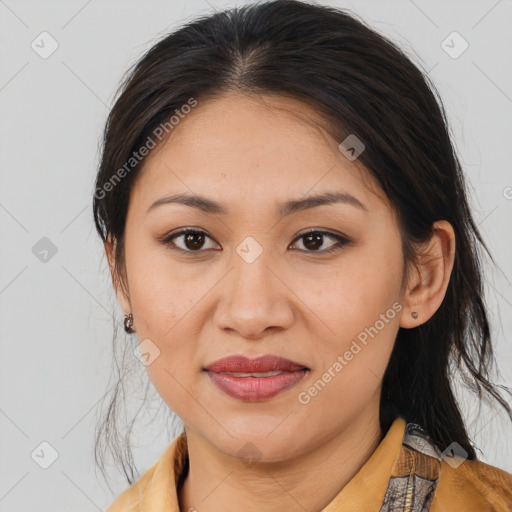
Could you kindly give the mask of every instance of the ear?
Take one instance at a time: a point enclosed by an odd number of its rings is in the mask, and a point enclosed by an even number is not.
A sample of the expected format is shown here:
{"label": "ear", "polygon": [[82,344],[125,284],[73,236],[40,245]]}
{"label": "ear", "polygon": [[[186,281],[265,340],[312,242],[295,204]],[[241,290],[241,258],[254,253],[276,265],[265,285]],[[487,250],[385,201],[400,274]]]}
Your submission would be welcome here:
{"label": "ear", "polygon": [[[449,282],[455,259],[455,234],[452,226],[448,221],[442,220],[434,223],[434,232],[432,237],[422,249],[419,262],[412,273],[403,300],[403,307],[399,327],[412,328],[424,323],[434,315],[444,299]],[[418,312],[418,318],[411,317],[412,312]]]}
{"label": "ear", "polygon": [[108,238],[104,245],[105,250],[110,270],[112,281],[117,297],[119,303],[125,315],[129,314],[131,311],[131,306],[129,296],[126,295],[116,271],[117,270],[115,261],[116,239]]}

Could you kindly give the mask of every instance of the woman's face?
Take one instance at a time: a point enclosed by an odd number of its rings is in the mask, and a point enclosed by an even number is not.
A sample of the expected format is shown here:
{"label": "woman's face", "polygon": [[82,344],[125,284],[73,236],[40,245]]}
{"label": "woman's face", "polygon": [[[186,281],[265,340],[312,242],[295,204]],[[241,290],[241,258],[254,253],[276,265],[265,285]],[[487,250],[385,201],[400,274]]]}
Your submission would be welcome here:
{"label": "woman's face", "polygon": [[[400,323],[403,258],[397,222],[386,202],[363,184],[357,160],[349,160],[316,121],[321,121],[313,109],[300,102],[275,96],[250,97],[234,94],[213,100],[200,102],[174,129],[168,141],[150,152],[131,194],[125,234],[125,256],[129,298],[117,293],[125,311],[133,313],[136,332],[146,356],[147,371],[160,395],[186,425],[224,453],[235,456],[249,442],[255,446],[261,460],[276,461],[299,455],[329,440],[363,416],[377,418],[381,383]],[[286,358],[308,368],[294,385],[271,397],[232,396],[219,388],[203,368],[221,358],[238,354],[253,358],[268,354]],[[220,207],[216,212],[177,202],[153,203],[176,194],[206,198]],[[325,193],[346,195],[355,198],[326,204],[305,203],[299,208],[284,208],[289,201],[300,201]],[[188,227],[200,231],[200,235],[179,235],[171,241],[163,239]],[[311,230],[328,233],[306,235]]]}

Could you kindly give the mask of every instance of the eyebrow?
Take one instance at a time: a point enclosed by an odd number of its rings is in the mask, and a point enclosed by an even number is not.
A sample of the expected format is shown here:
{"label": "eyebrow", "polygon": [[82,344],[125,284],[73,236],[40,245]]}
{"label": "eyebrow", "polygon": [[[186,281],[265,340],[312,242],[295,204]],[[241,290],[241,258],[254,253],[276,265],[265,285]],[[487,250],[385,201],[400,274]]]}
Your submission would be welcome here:
{"label": "eyebrow", "polygon": [[[278,214],[282,217],[319,206],[340,203],[350,205],[368,213],[367,207],[358,199],[349,193],[343,192],[326,192],[321,194],[310,196],[304,198],[289,200],[281,204],[278,209]],[[157,207],[161,205],[172,203],[177,203],[196,208],[206,213],[224,215],[228,215],[229,211],[224,206],[217,202],[204,196],[187,194],[177,194],[160,198],[149,207],[146,213],[148,213]]]}

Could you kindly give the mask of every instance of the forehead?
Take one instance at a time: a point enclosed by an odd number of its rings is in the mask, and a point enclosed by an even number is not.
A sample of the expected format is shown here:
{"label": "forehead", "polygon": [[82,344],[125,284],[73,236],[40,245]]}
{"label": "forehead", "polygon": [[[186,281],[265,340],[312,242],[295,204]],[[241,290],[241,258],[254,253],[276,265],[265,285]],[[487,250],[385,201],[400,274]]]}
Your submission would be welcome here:
{"label": "forehead", "polygon": [[356,194],[367,203],[379,199],[372,196],[378,187],[365,169],[356,161],[350,162],[338,149],[338,142],[330,135],[325,121],[314,108],[293,98],[270,95],[255,95],[229,94],[219,98],[198,101],[197,106],[181,119],[168,138],[151,151],[143,164],[134,194],[145,203],[167,192],[209,193],[226,201],[235,200],[241,197],[284,200],[330,189]]}

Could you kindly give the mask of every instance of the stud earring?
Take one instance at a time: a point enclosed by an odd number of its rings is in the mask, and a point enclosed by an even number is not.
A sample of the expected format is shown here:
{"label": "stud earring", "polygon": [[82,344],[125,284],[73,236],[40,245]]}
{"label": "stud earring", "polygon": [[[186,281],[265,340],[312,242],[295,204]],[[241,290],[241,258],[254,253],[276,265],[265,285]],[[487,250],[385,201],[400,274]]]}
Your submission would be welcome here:
{"label": "stud earring", "polygon": [[129,334],[136,332],[132,329],[133,323],[133,317],[132,313],[128,313],[130,314],[124,316],[124,328],[127,333],[131,333]]}
{"label": "stud earring", "polygon": [[415,311],[411,313],[411,316],[416,319],[417,317],[418,319],[418,313]]}

